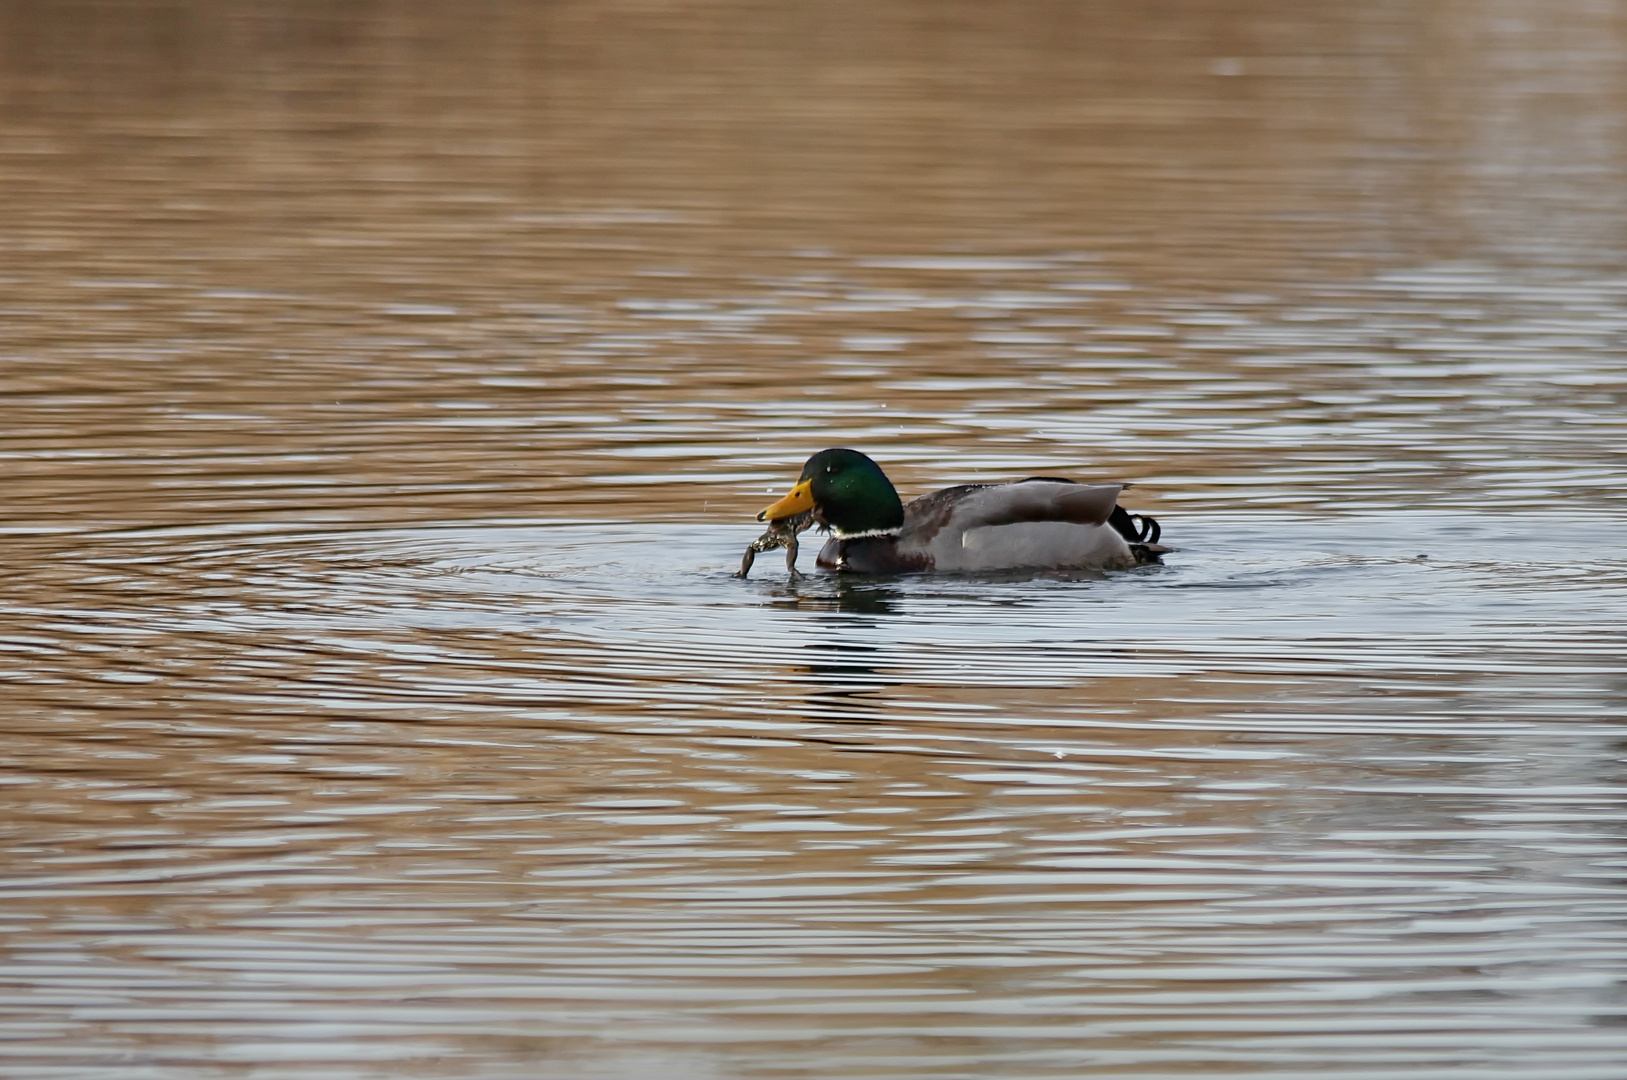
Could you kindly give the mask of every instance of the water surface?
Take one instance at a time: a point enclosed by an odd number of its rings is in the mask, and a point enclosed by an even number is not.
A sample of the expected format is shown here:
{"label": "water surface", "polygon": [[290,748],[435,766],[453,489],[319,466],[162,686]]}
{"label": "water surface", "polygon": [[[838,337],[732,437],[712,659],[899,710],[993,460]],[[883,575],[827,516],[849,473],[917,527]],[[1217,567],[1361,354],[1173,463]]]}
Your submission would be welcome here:
{"label": "water surface", "polygon": [[[0,83],[0,456],[7,474],[0,659],[8,753],[0,775],[0,1071],[21,1077],[1282,1077],[1612,1080],[1623,1073],[1627,683],[1627,266],[1623,253],[1627,27],[1610,5],[1199,4],[589,5],[490,2],[462,7],[69,3],[8,8]],[[1137,571],[789,581],[777,552],[733,579],[756,513],[826,444],[867,449],[909,495],[946,483],[1044,474],[1133,483],[1126,505],[1157,515],[1177,553]]]}

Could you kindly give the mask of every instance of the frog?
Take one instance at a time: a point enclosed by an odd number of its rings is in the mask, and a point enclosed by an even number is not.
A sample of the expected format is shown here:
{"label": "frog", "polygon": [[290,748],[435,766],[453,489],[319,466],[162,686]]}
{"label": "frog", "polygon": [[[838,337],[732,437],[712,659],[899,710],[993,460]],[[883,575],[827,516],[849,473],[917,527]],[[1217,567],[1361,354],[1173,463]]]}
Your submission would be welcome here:
{"label": "frog", "polygon": [[732,576],[743,579],[747,577],[757,554],[782,547],[786,548],[786,566],[791,579],[796,580],[802,576],[795,566],[799,549],[798,534],[815,524],[813,511],[809,510],[800,514],[769,521],[767,530],[759,537],[750,543],[745,550],[740,570]]}

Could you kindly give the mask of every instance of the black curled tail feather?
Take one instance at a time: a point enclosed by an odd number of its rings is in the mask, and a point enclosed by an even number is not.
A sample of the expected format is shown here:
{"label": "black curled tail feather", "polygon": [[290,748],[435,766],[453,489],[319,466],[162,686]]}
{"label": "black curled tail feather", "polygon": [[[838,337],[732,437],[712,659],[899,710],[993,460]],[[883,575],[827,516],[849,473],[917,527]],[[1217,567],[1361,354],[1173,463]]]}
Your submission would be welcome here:
{"label": "black curled tail feather", "polygon": [[1116,505],[1108,518],[1108,523],[1130,544],[1148,545],[1157,543],[1161,534],[1161,528],[1156,520],[1147,515],[1133,514]]}

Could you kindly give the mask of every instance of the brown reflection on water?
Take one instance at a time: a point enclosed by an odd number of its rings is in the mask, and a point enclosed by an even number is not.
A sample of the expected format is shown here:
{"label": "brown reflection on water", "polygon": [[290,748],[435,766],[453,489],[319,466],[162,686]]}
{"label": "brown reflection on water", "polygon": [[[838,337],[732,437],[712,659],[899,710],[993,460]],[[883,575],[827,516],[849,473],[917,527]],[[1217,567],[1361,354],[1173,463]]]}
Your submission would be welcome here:
{"label": "brown reflection on water", "polygon": [[[0,12],[0,465],[5,472],[0,825],[0,1073],[136,1077],[1285,1075],[1613,1079],[1621,1073],[1621,873],[1627,285],[1627,18],[1611,3],[1211,3],[190,3],[6,3]],[[872,450],[904,488],[1039,473],[1126,480],[1181,553],[1130,575],[788,583],[776,557],[731,580],[762,499],[831,442]]]}
{"label": "brown reflection on water", "polygon": [[[1231,272],[1300,267],[1306,257],[1418,257],[1420,225],[1431,231],[1429,257],[1464,257],[1499,233],[1542,233],[1601,251],[1620,246],[1619,199],[1586,175],[1621,167],[1622,17],[1611,6],[1226,3],[1033,3],[1002,11],[978,4],[827,4],[812,12],[749,4],[495,4],[283,5],[260,11],[219,4],[9,4],[5,96],[9,129],[36,166],[17,177],[60,186],[60,164],[74,165],[75,205],[121,208],[137,229],[177,230],[243,272],[277,275],[243,239],[285,246],[303,288],[316,276],[363,288],[393,244],[467,265],[483,248],[488,276],[569,275],[568,251],[527,251],[524,233],[502,212],[519,204],[547,213],[560,200],[653,205],[644,223],[682,224],[682,209],[722,215],[704,247],[726,258],[792,238],[906,249],[993,239],[1001,249],[1128,246],[1167,273],[1178,259],[1209,284],[1217,261]],[[1521,205],[1549,214],[1541,231],[1505,211]],[[597,253],[614,266],[619,231]],[[329,260],[306,245],[337,245]]]}
{"label": "brown reflection on water", "polygon": [[[726,527],[686,540],[644,527],[130,534],[88,580],[46,602],[31,567],[0,644],[21,662],[8,689],[4,986],[0,1016],[28,1040],[14,1060],[90,1068],[133,1056],[191,1074],[253,1070],[273,1046],[284,1075],[496,1074],[633,1076],[675,1056],[700,1077],[847,1072],[913,1075],[939,1061],[973,1074],[1180,1071],[1297,1073],[1346,1057],[1383,1076],[1400,1041],[1436,1068],[1496,1076],[1498,1055],[1560,1057],[1581,1071],[1621,1049],[1612,1028],[1590,1033],[1577,1018],[1610,1012],[1617,961],[1622,641],[1599,623],[1627,594],[1627,568],[1601,561],[1588,591],[1556,601],[1544,582],[1566,558],[1503,590],[1527,614],[1502,629],[1481,582],[1510,574],[1496,526],[1443,516],[1428,542],[1472,536],[1435,567],[1361,546],[1362,523],[1316,529],[1290,518],[1222,527],[1188,513],[1186,567],[1087,581],[730,583]],[[1270,581],[1248,588],[1248,549],[1269,535],[1281,549]],[[1339,563],[1306,554],[1344,545],[1368,554]],[[173,578],[140,589],[142,559]]]}
{"label": "brown reflection on water", "polygon": [[[14,514],[138,523],[250,517],[396,520],[407,517],[739,514],[827,433],[866,443],[917,484],[1048,466],[1158,482],[1154,491],[1233,500],[1237,480],[1205,493],[1216,466],[1239,478],[1275,472],[1283,455],[1248,436],[1220,446],[1206,434],[1281,417],[1289,406],[1337,447],[1364,408],[1381,421],[1440,401],[1385,389],[1384,353],[1478,359],[1512,329],[1530,360],[1512,394],[1474,381],[1432,380],[1461,397],[1523,405],[1578,334],[1619,340],[1620,281],[1575,273],[1619,267],[1623,223],[1623,22],[1612,7],[1214,4],[836,5],[809,12],[731,5],[276,5],[8,4],[0,98],[0,181],[7,191],[5,431],[19,475]],[[1299,295],[1307,275],[1337,283],[1444,260],[1473,264],[1445,278],[1458,312],[1406,308],[1368,327],[1372,297]],[[1556,269],[1566,324],[1505,309],[1538,284],[1497,274],[1507,260]],[[1406,430],[1384,447],[1384,465],[1457,474],[1424,434]],[[1371,362],[1360,387],[1325,377],[1329,352],[1342,363]],[[915,459],[926,449],[966,459],[923,470]],[[1356,472],[1360,454],[1311,465]],[[1157,408],[1178,388],[1202,400]]]}

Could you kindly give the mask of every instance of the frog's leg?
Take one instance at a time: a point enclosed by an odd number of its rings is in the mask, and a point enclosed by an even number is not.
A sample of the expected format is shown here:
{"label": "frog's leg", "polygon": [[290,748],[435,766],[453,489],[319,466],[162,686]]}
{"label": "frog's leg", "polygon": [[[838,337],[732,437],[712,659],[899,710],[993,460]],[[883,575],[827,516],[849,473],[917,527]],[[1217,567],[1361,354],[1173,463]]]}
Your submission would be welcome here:
{"label": "frog's leg", "polygon": [[785,540],[784,545],[786,549],[786,564],[789,576],[793,581],[802,576],[796,568],[796,564],[799,548],[799,543],[796,533],[792,532]]}

